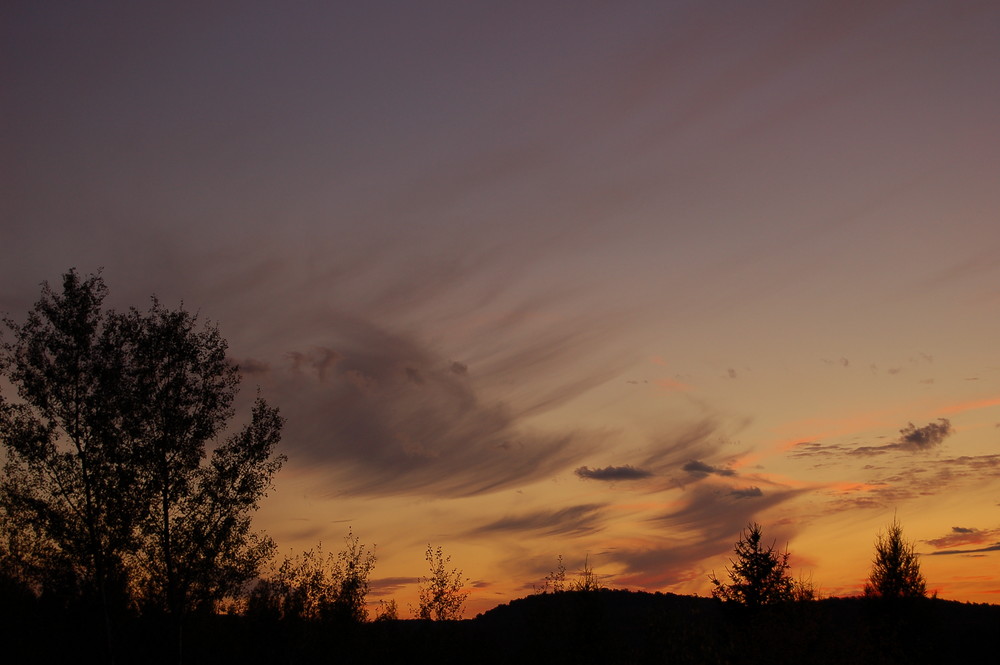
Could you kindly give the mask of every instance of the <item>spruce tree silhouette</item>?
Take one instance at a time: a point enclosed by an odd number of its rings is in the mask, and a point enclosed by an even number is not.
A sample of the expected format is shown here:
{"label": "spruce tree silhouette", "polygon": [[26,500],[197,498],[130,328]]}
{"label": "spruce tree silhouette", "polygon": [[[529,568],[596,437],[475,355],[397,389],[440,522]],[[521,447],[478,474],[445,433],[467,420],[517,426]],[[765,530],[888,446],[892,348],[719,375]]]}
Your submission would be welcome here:
{"label": "spruce tree silhouette", "polygon": [[864,595],[868,597],[893,598],[926,597],[926,582],[920,570],[913,543],[904,540],[900,523],[894,514],[893,522],[887,526],[886,531],[878,533],[875,543],[875,555],[869,575],[864,588]]}
{"label": "spruce tree silhouette", "polygon": [[773,543],[769,546],[762,545],[762,526],[753,521],[741,533],[741,537],[734,547],[736,559],[731,561],[732,567],[726,569],[730,582],[721,581],[714,573],[709,578],[713,585],[712,596],[722,600],[736,602],[752,607],[772,604],[792,600],[794,583],[788,571],[789,552],[776,552]]}

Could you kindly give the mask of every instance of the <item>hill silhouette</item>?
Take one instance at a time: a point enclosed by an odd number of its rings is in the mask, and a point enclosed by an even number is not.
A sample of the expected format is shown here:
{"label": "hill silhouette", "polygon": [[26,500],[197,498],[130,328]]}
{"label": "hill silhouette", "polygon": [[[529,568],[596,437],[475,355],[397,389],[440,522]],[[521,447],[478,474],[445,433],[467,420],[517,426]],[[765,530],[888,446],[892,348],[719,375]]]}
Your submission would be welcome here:
{"label": "hill silhouette", "polygon": [[[836,598],[750,609],[709,598],[617,590],[539,594],[511,601],[469,620],[457,621],[394,620],[359,624],[333,624],[326,622],[279,622],[244,616],[206,615],[192,622],[185,635],[185,663],[254,664],[370,662],[375,663],[723,663],[931,663],[968,661],[992,662],[996,657],[995,635],[1000,623],[1000,606],[921,598],[894,601],[860,598]],[[67,662],[89,652],[102,654],[101,637],[88,629],[87,618],[36,605],[3,616],[5,663]],[[122,626],[117,663],[173,663],[168,635],[155,620],[138,620]]]}

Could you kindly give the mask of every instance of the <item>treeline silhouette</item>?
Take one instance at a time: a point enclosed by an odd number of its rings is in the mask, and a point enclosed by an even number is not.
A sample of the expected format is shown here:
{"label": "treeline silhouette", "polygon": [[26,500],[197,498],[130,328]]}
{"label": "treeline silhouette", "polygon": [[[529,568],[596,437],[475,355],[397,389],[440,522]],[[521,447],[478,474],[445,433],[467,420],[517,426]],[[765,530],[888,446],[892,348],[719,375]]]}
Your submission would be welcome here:
{"label": "treeline silhouette", "polygon": [[117,663],[262,663],[349,662],[750,663],[798,660],[815,663],[944,662],[979,656],[1000,623],[1000,607],[929,599],[914,549],[896,519],[879,535],[863,598],[818,598],[813,584],[789,576],[789,555],[766,543],[760,524],[752,523],[741,533],[725,576],[712,575],[713,598],[607,589],[586,558],[576,579],[569,579],[561,556],[537,593],[462,622],[468,581],[440,547],[427,546],[428,575],[420,579],[414,620],[400,620],[395,600],[381,601],[373,616],[367,603],[376,554],[350,530],[339,552],[324,552],[321,545],[273,564],[275,545],[267,535],[252,530],[251,518],[285,459],[277,451],[284,420],[259,394],[246,424],[227,437],[240,378],[217,328],[182,309],[168,310],[154,298],[148,310],[113,311],[102,307],[107,291],[100,274],[83,278],[72,270],[63,276],[61,292],[43,283],[41,296],[22,323],[4,319],[9,334],[0,345],[0,373],[17,391],[16,401],[0,395],[0,439],[5,455],[0,494],[0,663],[48,663],[83,659]]}
{"label": "treeline silhouette", "polygon": [[[836,663],[901,663],[994,662],[995,636],[1000,620],[1000,606],[967,604],[937,599],[830,598],[806,603],[782,603],[754,609],[705,597],[604,589],[530,595],[464,621],[395,620],[343,623],[315,620],[277,620],[251,614],[194,616],[186,628],[184,662],[212,664],[373,663],[773,663],[777,662]],[[0,618],[5,634],[1,656],[5,663],[62,663],[91,659],[103,649],[84,616],[45,606],[32,597],[15,602],[5,593]],[[120,663],[176,663],[171,644],[154,621],[136,616],[120,625]]]}

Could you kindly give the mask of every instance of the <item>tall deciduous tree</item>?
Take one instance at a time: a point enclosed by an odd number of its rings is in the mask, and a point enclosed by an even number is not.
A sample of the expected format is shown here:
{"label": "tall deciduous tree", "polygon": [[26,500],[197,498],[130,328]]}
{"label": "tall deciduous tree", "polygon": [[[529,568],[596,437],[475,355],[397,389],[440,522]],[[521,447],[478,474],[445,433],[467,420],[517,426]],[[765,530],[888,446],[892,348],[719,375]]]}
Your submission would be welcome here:
{"label": "tall deciduous tree", "polygon": [[120,421],[109,407],[120,394],[121,366],[112,341],[107,334],[107,316],[101,306],[107,290],[99,276],[82,279],[73,271],[64,276],[62,294],[43,284],[42,295],[22,326],[4,319],[14,338],[0,347],[0,367],[17,390],[20,401],[8,402],[0,398],[0,438],[6,450],[5,476],[0,491],[8,529],[36,538],[19,548],[39,554],[25,569],[34,573],[34,582],[42,591],[66,597],[76,595],[99,599],[105,610],[120,600],[127,586],[123,555],[136,549],[136,477],[128,465],[134,454],[129,442],[120,436]]}
{"label": "tall deciduous tree", "polygon": [[775,551],[773,543],[766,547],[762,541],[762,526],[754,521],[741,533],[741,537],[734,547],[736,559],[731,561],[732,567],[726,569],[730,579],[728,583],[713,575],[709,577],[713,585],[712,595],[723,600],[736,602],[753,607],[788,601],[793,599],[793,580],[789,572],[788,553]]}
{"label": "tall deciduous tree", "polygon": [[39,542],[33,550],[45,553],[47,575],[38,578],[41,585],[77,585],[82,595],[100,597],[106,609],[124,601],[160,608],[178,616],[193,608],[207,606],[256,575],[261,562],[270,555],[274,543],[250,530],[250,517],[284,459],[274,453],[284,420],[258,396],[249,424],[215,447],[209,458],[206,447],[226,432],[239,382],[238,369],[226,359],[226,343],[214,325],[198,325],[197,317],[184,310],[167,310],[156,299],[145,313],[133,308],[123,313],[102,309],[107,290],[100,275],[82,278],[72,270],[64,276],[62,294],[43,284],[42,295],[24,324],[5,321],[14,338],[3,345],[0,365],[18,392],[19,402],[0,402],[0,440],[6,448],[7,460],[0,499],[11,524],[35,524]]}
{"label": "tall deciduous tree", "polygon": [[926,581],[919,568],[919,564],[913,543],[905,540],[902,533],[902,528],[895,516],[885,532],[881,532],[876,536],[875,547],[875,555],[869,575],[864,588],[864,595],[870,597],[895,598],[922,597],[926,596]]}

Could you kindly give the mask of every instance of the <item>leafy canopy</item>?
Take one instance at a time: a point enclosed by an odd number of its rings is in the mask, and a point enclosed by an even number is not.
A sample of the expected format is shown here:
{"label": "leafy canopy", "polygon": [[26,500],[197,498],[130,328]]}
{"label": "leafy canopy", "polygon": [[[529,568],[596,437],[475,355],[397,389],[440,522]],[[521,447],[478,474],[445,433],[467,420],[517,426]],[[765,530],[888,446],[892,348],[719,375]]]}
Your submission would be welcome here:
{"label": "leafy canopy", "polygon": [[5,534],[2,556],[36,590],[65,598],[96,599],[106,608],[151,608],[177,614],[209,607],[253,578],[274,547],[270,539],[251,530],[250,518],[285,458],[275,453],[283,423],[278,411],[257,397],[248,424],[220,441],[228,430],[240,379],[238,369],[226,356],[227,345],[214,324],[199,325],[198,317],[182,309],[170,310],[153,298],[149,310],[120,312],[102,308],[108,290],[99,274],[83,278],[72,269],[63,276],[61,293],[43,283],[41,296],[22,323],[4,319],[12,338],[0,345],[0,369],[17,392],[17,401],[0,400],[0,440],[7,458],[0,486],[0,526]]}

